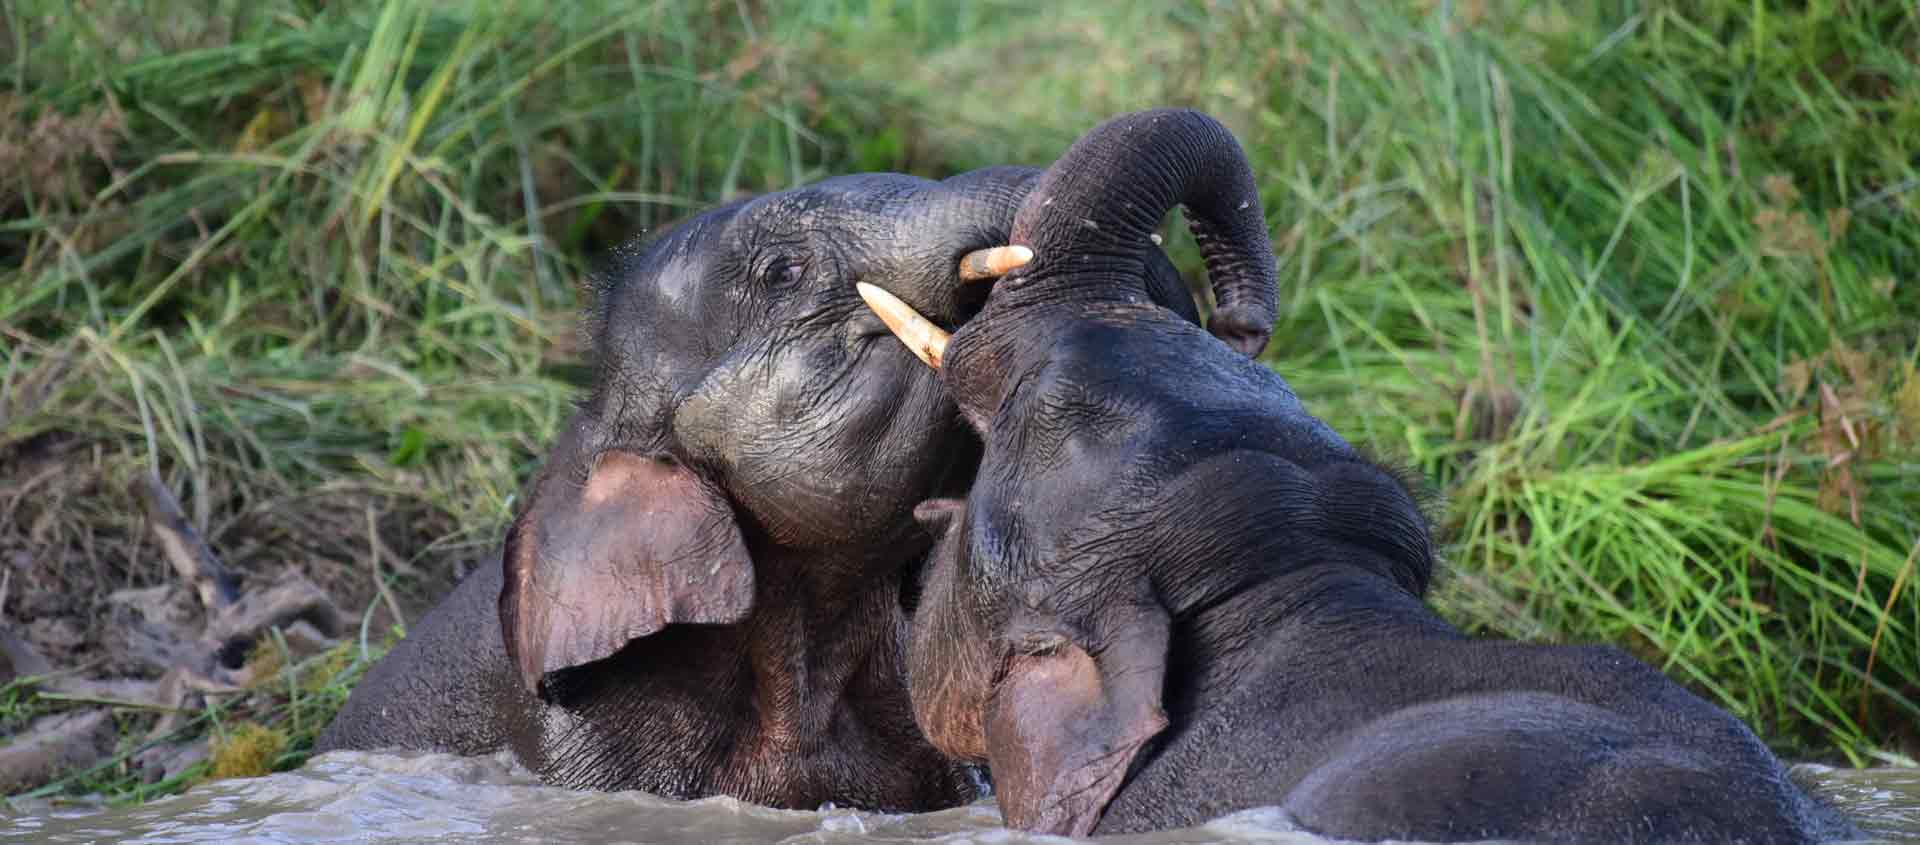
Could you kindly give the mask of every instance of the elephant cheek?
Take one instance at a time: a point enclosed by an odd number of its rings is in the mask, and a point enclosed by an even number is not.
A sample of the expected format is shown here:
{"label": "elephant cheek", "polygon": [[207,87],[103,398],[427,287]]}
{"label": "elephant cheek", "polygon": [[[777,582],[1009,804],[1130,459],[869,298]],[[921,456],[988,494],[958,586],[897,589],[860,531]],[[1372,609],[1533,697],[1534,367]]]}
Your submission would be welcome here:
{"label": "elephant cheek", "polygon": [[737,356],[732,365],[714,369],[674,412],[676,438],[692,459],[722,473],[731,496],[780,543],[797,547],[887,542],[896,539],[909,508],[930,492],[951,457],[954,426],[936,413],[943,400],[935,385],[920,391],[900,373],[877,372],[842,358],[822,363],[820,355],[793,348]]}

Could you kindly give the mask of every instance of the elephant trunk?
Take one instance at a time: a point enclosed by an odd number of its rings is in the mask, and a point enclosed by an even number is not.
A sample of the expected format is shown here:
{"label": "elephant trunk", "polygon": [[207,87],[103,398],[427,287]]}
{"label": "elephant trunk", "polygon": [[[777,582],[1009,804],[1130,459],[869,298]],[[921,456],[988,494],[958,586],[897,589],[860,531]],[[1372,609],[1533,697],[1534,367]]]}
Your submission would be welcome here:
{"label": "elephant trunk", "polygon": [[939,192],[902,198],[903,221],[898,240],[904,250],[933,249],[939,252],[924,254],[903,253],[900,271],[893,276],[894,292],[937,322],[952,326],[963,322],[982,305],[991,286],[963,283],[956,273],[960,259],[969,251],[1006,244],[1011,220],[1042,172],[1035,167],[995,166],[960,174],[941,181]]}
{"label": "elephant trunk", "polygon": [[1012,242],[1032,248],[1037,256],[1028,273],[1036,285],[1085,284],[1106,287],[1118,282],[1144,285],[1152,233],[1173,205],[1183,205],[1203,257],[1217,305],[1207,327],[1219,339],[1249,356],[1258,354],[1269,338],[1277,313],[1277,277],[1273,254],[1251,168],[1233,134],[1213,118],[1192,110],[1160,109],[1118,116],[1086,134],[1044,172],[1014,218]]}

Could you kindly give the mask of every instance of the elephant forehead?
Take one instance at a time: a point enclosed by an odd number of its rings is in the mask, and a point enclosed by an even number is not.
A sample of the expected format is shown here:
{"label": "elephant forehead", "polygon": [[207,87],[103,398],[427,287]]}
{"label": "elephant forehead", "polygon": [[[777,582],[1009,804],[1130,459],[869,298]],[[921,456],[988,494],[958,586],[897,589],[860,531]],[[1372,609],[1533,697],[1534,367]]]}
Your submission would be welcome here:
{"label": "elephant forehead", "polygon": [[681,271],[697,268],[697,263],[712,255],[721,247],[730,222],[740,213],[745,203],[735,202],[708,211],[673,227],[664,233],[636,239],[611,250],[606,267],[598,274],[599,304],[603,310],[616,307],[628,298],[627,294],[636,290],[656,287],[668,270]]}
{"label": "elephant forehead", "polygon": [[653,292],[658,298],[658,307],[677,312],[684,312],[695,309],[700,304],[701,282],[706,262],[698,255],[690,250],[678,250],[662,257],[653,269]]}
{"label": "elephant forehead", "polygon": [[807,193],[832,202],[859,207],[878,209],[904,201],[916,200],[931,192],[940,190],[938,183],[917,177],[898,174],[869,174],[844,175],[826,179],[791,193]]}
{"label": "elephant forehead", "polygon": [[900,211],[914,196],[914,192],[898,191],[861,195],[811,187],[764,196],[752,202],[732,228],[736,247],[750,249],[785,243],[800,247],[807,244],[818,246],[822,240],[842,247],[853,241],[873,241],[877,246],[899,233],[907,216]]}

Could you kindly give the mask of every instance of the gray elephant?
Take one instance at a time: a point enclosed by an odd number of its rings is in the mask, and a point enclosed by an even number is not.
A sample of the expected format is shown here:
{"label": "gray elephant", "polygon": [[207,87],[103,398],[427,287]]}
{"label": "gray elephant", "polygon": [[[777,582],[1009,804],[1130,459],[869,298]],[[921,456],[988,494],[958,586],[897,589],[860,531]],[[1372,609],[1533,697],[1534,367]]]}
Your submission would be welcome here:
{"label": "gray elephant", "polygon": [[[947,326],[977,311],[985,291],[958,284],[963,275],[993,275],[1019,262],[1018,250],[997,250],[1038,170],[996,167],[937,182],[889,173],[842,177],[713,209],[648,243],[620,249],[604,278],[589,327],[596,351],[594,385],[528,489],[497,566],[481,566],[365,676],[316,749],[419,749],[478,754],[506,747],[550,783],[578,788],[637,789],[683,798],[720,794],[778,807],[813,808],[824,802],[878,810],[925,810],[965,803],[978,792],[974,769],[948,763],[917,731],[904,687],[906,617],[928,541],[910,516],[915,502],[967,489],[980,448],[929,371],[900,354],[883,324],[861,305],[854,282],[878,282],[907,293]],[[1152,296],[1187,320],[1198,319],[1183,280],[1157,251],[1150,260]]]}
{"label": "gray elephant", "polygon": [[1252,175],[1230,132],[1198,112],[1158,111],[1123,116],[1088,133],[1045,173],[1015,218],[1012,243],[1032,247],[1033,261],[1000,279],[982,312],[947,339],[884,291],[862,289],[876,309],[943,362],[939,375],[986,443],[977,479],[966,500],[932,500],[918,510],[939,538],[916,615],[909,660],[913,709],[932,742],[957,760],[988,762],[1009,824],[1050,833],[1127,832],[1195,824],[1241,808],[1278,805],[1303,829],[1342,839],[1800,842],[1853,834],[1845,821],[1791,784],[1782,766],[1744,724],[1614,648],[1545,646],[1466,638],[1423,605],[1434,559],[1427,523],[1406,485],[1307,413],[1283,379],[1149,301],[1149,233],[1176,201],[1184,205],[1224,305],[1256,319],[1271,312],[1276,271]]}

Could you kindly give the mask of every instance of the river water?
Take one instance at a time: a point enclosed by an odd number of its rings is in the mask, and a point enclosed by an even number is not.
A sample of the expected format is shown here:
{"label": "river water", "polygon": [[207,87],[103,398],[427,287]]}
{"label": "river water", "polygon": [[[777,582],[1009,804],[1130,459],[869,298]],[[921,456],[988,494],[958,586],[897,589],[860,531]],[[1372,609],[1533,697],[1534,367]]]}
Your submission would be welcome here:
{"label": "river water", "polygon": [[[878,815],[828,807],[814,812],[770,810],[723,798],[684,802],[642,794],[577,792],[543,786],[506,757],[463,758],[444,755],[394,755],[339,752],[320,756],[298,771],[202,785],[184,794],[126,809],[83,809],[44,804],[0,808],[0,842],[65,843],[483,843],[963,843],[1067,842],[1062,839],[1021,834],[1002,828],[997,810],[987,803],[930,814]],[[1920,769],[1889,768],[1858,771],[1799,766],[1794,777],[1844,809],[1881,842],[1920,842]],[[1115,845],[1172,845],[1176,843],[1322,843],[1326,841],[1288,828],[1276,810],[1249,810],[1195,828],[1100,840]]]}

